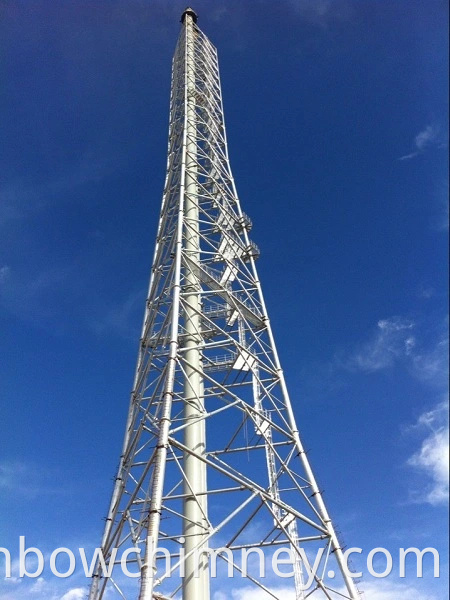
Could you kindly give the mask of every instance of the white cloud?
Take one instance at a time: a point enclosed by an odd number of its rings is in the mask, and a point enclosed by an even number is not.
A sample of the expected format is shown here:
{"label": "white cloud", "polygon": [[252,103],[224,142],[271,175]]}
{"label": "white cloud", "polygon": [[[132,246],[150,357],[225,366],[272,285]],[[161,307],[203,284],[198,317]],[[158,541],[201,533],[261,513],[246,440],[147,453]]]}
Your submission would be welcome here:
{"label": "white cloud", "polygon": [[68,489],[55,485],[55,480],[60,481],[60,473],[31,463],[26,463],[18,460],[12,461],[4,461],[0,463],[0,490],[4,496],[8,494],[28,499],[43,495],[65,494],[70,493]]}
{"label": "white cloud", "polygon": [[397,360],[411,355],[416,344],[415,338],[412,334],[415,325],[412,321],[398,317],[389,318],[378,321],[376,334],[367,342],[363,344],[348,358],[340,361],[342,366],[350,370],[360,370],[366,372],[375,372],[392,366]]}
{"label": "white cloud", "polygon": [[440,232],[448,232],[449,226],[449,184],[448,179],[445,179],[438,184],[437,183],[435,195],[437,199],[436,212],[433,219],[432,224],[433,229]]}
{"label": "white cloud", "polygon": [[85,598],[87,593],[88,593],[86,588],[85,588],[77,587],[79,588],[74,588],[68,591],[62,596],[61,596],[60,600],[81,600]]}
{"label": "white cloud", "polygon": [[[42,576],[34,580],[18,578],[18,582],[23,584],[20,586],[16,586],[12,589],[8,590],[4,588],[0,588],[0,600],[23,600],[23,598],[31,598],[34,600],[83,600],[87,597],[88,591],[88,587],[72,587],[67,590],[67,582],[60,579],[45,580]],[[4,580],[10,583],[10,580]]]}
{"label": "white cloud", "polygon": [[415,144],[419,151],[423,151],[428,146],[432,144],[437,138],[439,134],[439,129],[432,125],[428,125],[425,129],[417,134],[415,138]]}
{"label": "white cloud", "polygon": [[306,12],[310,12],[315,14],[316,16],[321,17],[328,13],[331,9],[333,4],[331,0],[291,0],[291,4],[296,10]]}
{"label": "white cloud", "polygon": [[26,465],[17,461],[12,462],[8,462],[4,461],[0,466],[0,489],[8,490],[9,489],[14,489],[17,485],[19,481],[25,478],[25,474],[27,471]]}
{"label": "white cloud", "polygon": [[448,339],[445,333],[445,337],[439,339],[435,345],[428,349],[418,349],[412,357],[412,363],[414,375],[419,379],[426,382],[439,387],[446,387],[448,380]]}
{"label": "white cloud", "polygon": [[[428,591],[423,592],[413,585],[408,583],[395,583],[385,579],[381,579],[376,582],[361,583],[359,586],[364,593],[362,597],[365,600],[399,600],[399,598],[405,598],[417,600],[438,600],[438,597]],[[231,600],[268,600],[272,597],[256,587],[244,587],[231,590]],[[295,593],[292,586],[288,587],[271,588],[271,591],[279,598],[283,600],[295,600]],[[223,592],[217,592],[214,596],[214,600],[230,600],[230,594],[225,595]],[[338,592],[345,593],[343,589]]]}
{"label": "white cloud", "polygon": [[359,587],[364,593],[362,597],[365,600],[393,600],[406,599],[411,600],[438,600],[438,597],[428,591],[421,591],[416,587],[408,583],[397,583],[391,582],[387,579],[380,579],[374,582],[361,583]]}
{"label": "white cloud", "polygon": [[343,21],[348,20],[352,14],[351,4],[343,0],[336,2],[332,0],[288,0],[288,3],[293,7],[294,11],[304,19],[316,25],[326,27],[332,20]]}
{"label": "white cloud", "polygon": [[135,327],[140,326],[140,320],[145,307],[145,290],[131,291],[122,304],[112,305],[103,317],[97,320],[92,323],[92,328],[98,336],[102,336],[106,334],[110,335],[112,333],[128,340],[135,340],[137,332]]}
{"label": "white cloud", "polygon": [[378,321],[376,330],[367,341],[359,344],[354,351],[347,355],[336,357],[336,361],[339,366],[351,371],[359,371],[370,373],[393,367],[397,363],[403,363],[414,377],[436,388],[445,388],[448,380],[448,347],[447,324],[439,326],[440,331],[432,342],[425,343],[415,323],[408,319],[396,316],[387,319],[383,319]]}
{"label": "white cloud", "polygon": [[398,160],[400,160],[402,161],[411,159],[419,155],[419,152],[417,151],[410,153],[406,155],[401,156]]}
{"label": "white cloud", "polygon": [[0,284],[4,284],[8,279],[10,275],[10,267],[7,265],[5,265],[0,268]]}
{"label": "white cloud", "polygon": [[44,592],[47,587],[47,583],[45,579],[42,577],[38,577],[36,581],[34,582],[29,591],[29,593],[34,594],[39,594],[43,592]]}
{"label": "white cloud", "polygon": [[[231,596],[232,600],[273,600],[273,596],[265,592],[261,589],[255,586],[248,586],[231,590]],[[270,588],[273,593],[279,598],[286,600],[295,600],[295,592],[292,586],[288,587]],[[230,596],[225,597],[221,592],[219,595],[213,599],[216,600],[230,600]]]}
{"label": "white cloud", "polygon": [[43,319],[53,318],[56,306],[76,289],[76,283],[71,280],[75,277],[73,267],[69,266],[46,268],[40,271],[22,271],[4,266],[0,272],[0,304],[14,314],[32,320],[39,322]]}
{"label": "white cloud", "polygon": [[427,300],[431,298],[436,295],[436,290],[431,286],[429,286],[421,285],[417,293],[418,297]]}
{"label": "white cloud", "polygon": [[[10,577],[4,577],[3,581],[8,585],[17,585],[21,583],[22,581],[22,579],[18,577],[12,576]],[[0,600],[2,600],[4,596],[0,596]]]}
{"label": "white cloud", "polygon": [[433,124],[428,125],[421,131],[415,136],[414,142],[415,150],[410,153],[400,157],[399,160],[408,160],[413,158],[426,151],[429,147],[441,144],[441,139],[440,128]]}
{"label": "white cloud", "polygon": [[449,434],[448,411],[448,401],[439,404],[433,409],[422,414],[414,427],[427,432],[426,436],[422,441],[420,449],[412,455],[408,461],[408,465],[425,474],[430,483],[420,492],[413,493],[413,499],[417,502],[424,502],[434,505],[448,504],[449,488]]}
{"label": "white cloud", "polygon": [[6,225],[11,226],[11,222],[30,217],[61,202],[67,202],[68,190],[72,191],[87,184],[99,182],[108,174],[112,167],[112,162],[90,150],[84,153],[76,162],[70,165],[66,170],[55,175],[55,177],[44,182],[35,182],[29,183],[24,180],[16,180],[5,183],[0,189],[0,226]]}
{"label": "white cloud", "polygon": [[[439,390],[447,389],[448,375],[448,346],[447,327],[432,344],[425,348],[412,334],[415,324],[411,321],[397,317],[378,321],[376,332],[369,341],[363,344],[348,358],[340,361],[341,366],[353,371],[374,372],[391,367],[398,361],[405,365],[414,377]],[[449,489],[449,444],[448,399],[422,414],[414,425],[407,429],[420,433],[420,446],[410,457],[407,464],[425,477],[424,489],[412,493],[412,501],[437,505],[448,503]]]}

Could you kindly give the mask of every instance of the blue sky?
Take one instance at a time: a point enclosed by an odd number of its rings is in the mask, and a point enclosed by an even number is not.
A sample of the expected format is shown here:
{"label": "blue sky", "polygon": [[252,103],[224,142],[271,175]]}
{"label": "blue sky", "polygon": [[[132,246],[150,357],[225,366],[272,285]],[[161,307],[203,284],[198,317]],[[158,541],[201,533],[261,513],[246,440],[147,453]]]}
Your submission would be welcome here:
{"label": "blue sky", "polygon": [[[267,0],[214,2],[196,1],[200,26],[218,48],[231,162],[243,208],[253,219],[252,237],[262,250],[258,268],[288,384],[296,397],[295,412],[329,508],[348,545],[371,549],[380,545],[398,555],[398,547],[436,547],[446,564],[448,397],[446,380],[447,334],[448,152],[447,5],[440,1]],[[1,134],[0,241],[0,491],[0,544],[18,556],[19,535],[48,554],[58,546],[93,548],[98,544],[121,445],[165,172],[171,60],[185,1],[53,1],[3,2],[3,77]],[[367,600],[440,600],[447,596],[445,580],[433,580],[427,561],[424,579],[363,579]],[[64,582],[46,573],[38,582],[0,581],[0,599],[75,600],[84,596],[85,580],[77,574]],[[234,600],[253,600],[245,589],[235,589]]]}

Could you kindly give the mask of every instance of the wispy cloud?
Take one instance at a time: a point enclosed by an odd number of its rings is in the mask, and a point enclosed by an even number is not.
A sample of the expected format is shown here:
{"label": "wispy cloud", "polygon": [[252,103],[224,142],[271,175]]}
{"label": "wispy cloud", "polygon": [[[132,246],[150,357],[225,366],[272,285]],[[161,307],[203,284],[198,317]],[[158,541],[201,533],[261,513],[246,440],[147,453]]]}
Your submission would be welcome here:
{"label": "wispy cloud", "polygon": [[[0,591],[0,600],[23,600],[24,597],[28,598],[30,597],[36,600],[83,600],[87,597],[88,591],[87,587],[73,587],[64,589],[64,581],[55,578],[49,581],[43,577],[40,577],[35,580],[31,579],[14,578],[6,579],[2,583]],[[14,589],[5,590],[6,585],[10,586],[15,583]],[[33,557],[27,557],[27,562],[32,558]]]}
{"label": "wispy cloud", "polygon": [[[400,317],[393,317],[378,321],[376,333],[368,341],[362,344],[347,358],[340,358],[339,364],[348,370],[369,373],[393,367],[397,363],[402,364],[414,377],[440,393],[447,389],[448,375],[448,347],[447,324],[440,328],[439,334],[427,345],[421,342],[419,333],[413,334],[418,328],[414,322]],[[449,466],[449,446],[448,399],[423,413],[413,427],[407,427],[408,432],[413,430],[420,435],[419,448],[408,458],[407,465],[426,478],[421,491],[416,491],[411,494],[411,501],[436,505],[448,502],[449,482],[448,470]]]}
{"label": "wispy cloud", "polygon": [[101,336],[112,333],[128,340],[135,340],[137,332],[136,327],[139,321],[139,315],[143,315],[145,299],[145,293],[143,289],[131,292],[122,303],[112,306],[107,310],[106,314],[92,323],[92,328],[97,335]]}
{"label": "wispy cloud", "polygon": [[448,232],[449,226],[449,184],[448,180],[443,180],[437,187],[436,193],[435,195],[437,200],[436,205],[436,213],[433,220],[432,225],[434,229],[440,232]]}
{"label": "wispy cloud", "polygon": [[29,590],[30,594],[39,594],[45,591],[47,591],[47,582],[44,577],[38,577]]}
{"label": "wispy cloud", "polygon": [[62,596],[61,596],[60,600],[80,600],[85,598],[87,593],[87,589],[85,588],[77,587],[79,588],[73,588],[68,591]]}
{"label": "wispy cloud", "polygon": [[[413,585],[408,583],[395,583],[383,578],[375,583],[370,582],[359,584],[363,591],[365,600],[397,600],[400,598],[412,598],[415,600],[438,600],[438,597],[429,591],[422,591]],[[214,595],[214,600],[233,600],[268,600],[272,597],[255,587],[247,587],[237,588],[226,594],[219,592]],[[276,596],[285,600],[295,600],[295,593],[291,587],[279,587],[270,589]],[[344,593],[343,588],[340,592]]]}
{"label": "wispy cloud", "polygon": [[8,281],[10,274],[11,270],[9,266],[10,265],[3,265],[0,269],[0,285],[4,284]]}
{"label": "wispy cloud", "polygon": [[423,131],[419,132],[415,138],[415,144],[419,151],[422,151],[432,144],[436,141],[439,135],[439,130],[436,126],[432,125],[428,125]]}
{"label": "wispy cloud", "polygon": [[339,3],[332,0],[288,0],[288,4],[290,4],[298,15],[311,23],[324,27],[328,26],[331,21],[335,20],[339,21],[348,20],[352,13],[351,4],[343,0]]}
{"label": "wispy cloud", "polygon": [[91,151],[86,151],[77,162],[68,165],[64,171],[54,175],[54,177],[43,182],[27,182],[21,179],[7,182],[0,187],[0,226],[4,226],[14,221],[27,218],[51,206],[56,202],[62,202],[67,201],[69,190],[74,198],[73,191],[85,185],[101,181],[110,171],[117,162],[116,158],[101,158]]}
{"label": "wispy cloud", "polygon": [[[90,287],[93,275],[81,269],[77,261],[73,262],[52,267],[43,266],[41,270],[11,268],[7,263],[0,267],[0,308],[17,317],[32,322],[35,326],[46,327],[51,322],[53,334],[60,334],[75,323],[82,325],[98,336],[113,335],[128,340],[135,340],[145,306],[145,289],[130,291],[122,301],[115,298],[100,299],[92,290],[90,294],[85,293]],[[71,315],[70,321],[66,318],[69,311]]]}
{"label": "wispy cloud", "polygon": [[417,292],[418,297],[423,299],[428,300],[434,296],[435,296],[436,292],[436,290],[431,286],[422,284],[419,288]]}
{"label": "wispy cloud", "polygon": [[27,499],[38,497],[36,496],[71,493],[68,490],[55,486],[55,473],[47,469],[16,460],[14,461],[3,461],[0,465],[0,490],[3,495],[9,494],[23,497]]}
{"label": "wispy cloud", "polygon": [[8,265],[3,265],[0,269],[0,306],[17,316],[23,317],[36,323],[52,318],[58,310],[56,307],[63,306],[67,301],[69,290],[71,294],[77,293],[77,286],[73,265],[63,265],[59,267],[44,268],[40,271],[26,270],[21,272],[17,269],[13,269]]}
{"label": "wispy cloud", "polygon": [[428,348],[418,349],[412,354],[412,367],[414,375],[419,379],[432,385],[439,388],[445,388],[448,381],[448,365],[449,343],[446,331],[441,338],[439,337],[435,344]]}
{"label": "wispy cloud", "polygon": [[390,367],[399,359],[411,355],[416,344],[416,340],[413,334],[415,324],[410,320],[396,316],[386,319],[379,320],[377,324],[377,330],[370,340],[359,345],[355,352],[348,357],[342,357],[337,359],[341,366],[349,370],[354,371],[374,372]]}
{"label": "wispy cloud", "polygon": [[[239,588],[233,589],[226,595],[222,592],[215,593],[214,600],[230,600],[230,593],[232,600],[273,600],[273,597],[268,594],[261,589],[255,586],[247,586]],[[273,593],[284,600],[295,600],[295,591],[290,587],[274,587],[270,588]]]}
{"label": "wispy cloud", "polygon": [[415,136],[414,143],[414,151],[400,157],[399,160],[403,161],[411,159],[423,153],[431,147],[435,146],[442,145],[442,137],[440,128],[434,124],[427,125],[427,126]]}
{"label": "wispy cloud", "polygon": [[445,387],[448,379],[448,351],[447,320],[445,320],[445,324],[438,327],[439,331],[431,342],[425,343],[417,325],[414,321],[403,317],[395,316],[378,321],[376,330],[367,341],[360,343],[355,350],[347,355],[341,354],[335,358],[335,364],[339,367],[355,372],[359,371],[370,373],[390,368],[397,364],[403,364],[414,377],[436,388],[441,389]]}
{"label": "wispy cloud", "polygon": [[449,440],[448,401],[444,401],[421,415],[413,428],[425,433],[425,437],[422,442],[420,449],[409,458],[407,464],[425,475],[430,482],[422,491],[413,493],[412,500],[416,502],[424,502],[433,505],[440,505],[448,503],[449,489]]}
{"label": "wispy cloud", "polygon": [[426,591],[421,590],[415,585],[408,583],[401,583],[391,582],[387,579],[379,579],[375,582],[360,583],[360,587],[364,594],[363,596],[364,600],[397,600],[400,598],[405,599],[403,598],[418,600],[438,600],[438,596],[428,590]]}
{"label": "wispy cloud", "polygon": [[[317,397],[323,395],[328,396],[332,392],[336,392],[346,385],[341,372],[371,374],[401,368],[406,371],[415,379],[441,392],[448,380],[448,320],[431,323],[424,316],[416,321],[404,316],[392,316],[379,320],[373,329],[367,333],[366,338],[347,348],[340,347],[328,362],[316,362],[301,371],[302,385]],[[425,298],[430,297],[437,292],[427,288]],[[428,322],[426,327],[424,321]]]}

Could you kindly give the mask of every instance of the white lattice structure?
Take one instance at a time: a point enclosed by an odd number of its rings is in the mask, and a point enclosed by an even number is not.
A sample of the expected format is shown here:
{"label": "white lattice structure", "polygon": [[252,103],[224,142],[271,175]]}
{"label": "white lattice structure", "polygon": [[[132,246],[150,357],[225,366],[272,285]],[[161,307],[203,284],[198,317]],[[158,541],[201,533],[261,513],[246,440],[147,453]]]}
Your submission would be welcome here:
{"label": "white lattice structure", "polygon": [[[167,173],[133,391],[131,399],[124,443],[102,542],[106,565],[97,564],[89,599],[108,598],[210,600],[214,588],[226,592],[241,585],[241,549],[260,548],[269,559],[277,548],[291,549],[293,577],[281,583],[291,586],[297,600],[309,598],[360,598],[355,585],[345,569],[343,553],[299,436],[255,266],[259,251],[250,239],[251,221],[241,210],[229,163],[216,49],[198,28],[196,14],[188,8],[182,16],[182,27],[173,62]],[[221,557],[240,581],[211,580],[208,556],[200,550],[226,548]],[[261,598],[279,598],[264,579],[250,570],[244,583],[261,590]],[[311,573],[308,558],[314,558],[320,547],[324,552],[308,590],[303,589]],[[167,573],[165,561],[152,555],[155,548],[164,548],[170,553],[172,570]],[[124,565],[139,578],[126,577],[118,560],[125,553]],[[330,568],[337,572],[334,579],[327,578]]]}

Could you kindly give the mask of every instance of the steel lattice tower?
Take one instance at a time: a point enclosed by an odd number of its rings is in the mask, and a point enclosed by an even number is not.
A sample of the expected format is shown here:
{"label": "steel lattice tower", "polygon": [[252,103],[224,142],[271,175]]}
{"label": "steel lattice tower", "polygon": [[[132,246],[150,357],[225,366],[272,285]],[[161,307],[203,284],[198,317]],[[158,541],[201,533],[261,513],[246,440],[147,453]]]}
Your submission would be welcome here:
{"label": "steel lattice tower", "polygon": [[[252,221],[242,212],[229,164],[216,48],[198,28],[195,11],[186,8],[173,62],[167,171],[139,352],[123,447],[101,546],[106,563],[97,562],[89,596],[90,600],[104,598],[210,600],[212,596],[209,555],[201,550],[223,548],[219,558],[230,566],[238,580],[216,579],[216,585],[231,596],[231,587],[255,586],[264,598],[279,598],[257,571],[241,581],[242,565],[235,555],[259,547],[269,558],[282,546],[291,550],[293,577],[289,580],[296,600],[312,597],[358,599],[359,594],[345,566],[345,558],[299,435],[254,263],[260,252],[248,237]],[[313,561],[320,547],[323,553],[310,590],[302,591]],[[167,572],[165,561],[155,549],[164,547],[171,557],[172,570]],[[121,555],[125,565],[137,578],[126,577],[118,560]],[[327,577],[331,567],[337,572],[334,580]]]}

